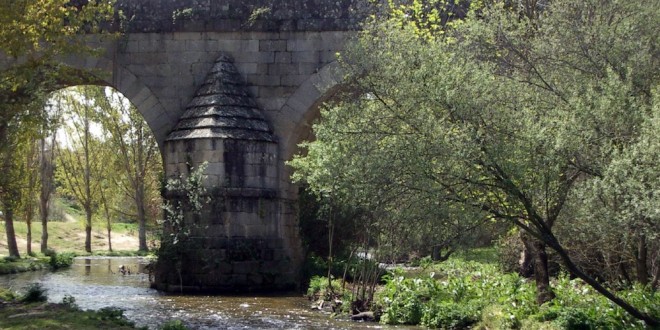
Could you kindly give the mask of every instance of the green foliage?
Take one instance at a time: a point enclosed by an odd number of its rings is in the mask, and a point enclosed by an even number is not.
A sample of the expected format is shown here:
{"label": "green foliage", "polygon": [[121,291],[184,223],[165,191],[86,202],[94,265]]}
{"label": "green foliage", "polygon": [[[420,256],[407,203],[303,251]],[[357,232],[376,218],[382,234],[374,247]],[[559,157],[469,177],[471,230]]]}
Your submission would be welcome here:
{"label": "green foliage", "polygon": [[21,296],[20,301],[27,303],[38,302],[42,302],[47,301],[48,298],[47,293],[47,289],[44,288],[41,283],[32,283],[25,288],[25,293]]}
{"label": "green foliage", "polygon": [[17,297],[15,293],[11,290],[3,287],[0,287],[0,302],[9,302],[13,301],[18,298]]}
{"label": "green foliage", "polygon": [[76,301],[75,297],[72,296],[67,294],[62,298],[62,302],[61,303],[69,308],[74,309],[78,309],[78,306],[76,305]]}
{"label": "green foliage", "polygon": [[[379,293],[377,303],[382,312],[381,322],[389,324],[421,324],[432,328],[461,329],[473,327],[477,329],[644,329],[644,323],[636,320],[578,279],[572,280],[562,275],[553,282],[557,299],[538,307],[535,302],[535,286],[517,274],[503,273],[497,265],[451,258],[445,262],[433,265],[427,273],[412,277],[400,270],[387,277],[385,286]],[[640,287],[618,293],[649,315],[660,316],[660,296],[654,292]]]}
{"label": "green foliage", "polygon": [[134,323],[126,319],[123,314],[123,310],[118,308],[112,307],[104,307],[99,310],[96,314],[96,319],[103,321],[110,321],[117,325],[124,326],[133,326]]}
{"label": "green foliage", "polygon": [[337,279],[332,279],[330,287],[329,282],[327,277],[318,276],[314,276],[310,279],[310,283],[306,295],[311,299],[317,300],[322,299],[326,301],[332,300],[342,292],[341,280]]}
{"label": "green foliage", "polygon": [[167,322],[160,327],[161,330],[184,330],[188,329],[183,323],[181,320],[173,320]]}
{"label": "green foliage", "polygon": [[53,270],[70,267],[73,263],[74,259],[77,254],[70,252],[59,253],[52,251],[49,255],[50,259],[49,264]]}
{"label": "green foliage", "polygon": [[[372,21],[340,57],[346,74],[346,91],[321,111],[321,121],[314,126],[316,141],[303,144],[307,152],[291,161],[297,180],[307,182],[314,193],[332,196],[336,201],[367,210],[365,236],[378,238],[376,245],[385,250],[416,234],[434,233],[417,240],[444,242],[488,220],[504,220],[556,250],[566,264],[575,265],[562,245],[582,236],[612,237],[630,250],[639,234],[657,237],[657,182],[658,164],[657,134],[658,38],[660,11],[643,1],[551,1],[540,11],[527,5],[527,13],[512,9],[502,1],[484,3],[464,21],[441,33],[425,26],[434,22],[436,14],[423,8],[425,1],[413,1],[411,10],[395,13],[392,19]],[[402,312],[391,315],[392,322],[409,322],[421,313],[398,306]],[[613,300],[652,324],[659,322],[640,314],[624,302]],[[583,272],[573,271],[594,286],[599,285]],[[593,240],[601,255],[609,255],[598,240]],[[658,238],[647,245],[657,251]],[[518,324],[522,319],[515,315],[524,312],[510,311]],[[413,293],[402,301],[419,299]],[[563,225],[575,230],[558,231]],[[420,36],[420,29],[433,37]]]}

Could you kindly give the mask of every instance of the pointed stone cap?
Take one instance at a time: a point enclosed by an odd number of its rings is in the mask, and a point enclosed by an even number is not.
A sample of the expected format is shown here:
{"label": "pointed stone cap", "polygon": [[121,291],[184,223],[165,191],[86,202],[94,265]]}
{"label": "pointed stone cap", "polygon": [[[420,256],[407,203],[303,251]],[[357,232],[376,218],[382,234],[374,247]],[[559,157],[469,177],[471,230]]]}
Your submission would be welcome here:
{"label": "pointed stone cap", "polygon": [[244,140],[251,140],[275,142],[275,138],[266,120],[252,97],[249,93],[230,56],[222,55],[216,60],[212,69],[188,106],[177,124],[165,141],[192,139],[214,138]]}

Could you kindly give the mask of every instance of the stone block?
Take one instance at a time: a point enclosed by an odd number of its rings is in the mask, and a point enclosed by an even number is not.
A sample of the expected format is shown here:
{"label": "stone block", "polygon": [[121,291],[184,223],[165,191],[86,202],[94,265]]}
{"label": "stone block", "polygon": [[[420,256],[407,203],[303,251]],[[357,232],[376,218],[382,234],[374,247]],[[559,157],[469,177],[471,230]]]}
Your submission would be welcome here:
{"label": "stone block", "polygon": [[281,51],[276,51],[275,54],[274,62],[277,63],[291,63],[292,61],[292,54],[291,52]]}
{"label": "stone block", "polygon": [[305,34],[305,37],[302,39],[291,39],[287,40],[287,51],[293,52],[306,51],[315,51],[321,49],[321,40],[318,34]]}
{"label": "stone block", "polygon": [[233,273],[236,274],[250,274],[257,273],[259,270],[259,262],[257,261],[244,261],[240,262],[234,262],[233,265]]}
{"label": "stone block", "polygon": [[248,280],[248,284],[251,285],[260,285],[263,283],[264,279],[262,275],[257,273],[252,273],[254,274],[248,274],[247,278]]}
{"label": "stone block", "polygon": [[275,75],[282,76],[280,75],[298,74],[298,65],[296,64],[277,63],[273,63],[273,64],[268,65],[268,70],[267,74],[270,75]]}
{"label": "stone block", "polygon": [[[280,76],[278,75],[256,74],[252,75],[248,75],[248,83],[253,85],[260,86],[280,86]],[[258,95],[259,89],[254,90],[250,89],[252,95]]]}
{"label": "stone block", "polygon": [[286,86],[291,86],[296,87],[303,83],[303,82],[309,78],[309,75],[305,74],[288,74],[290,75],[285,75],[281,77],[281,85]]}
{"label": "stone block", "polygon": [[292,52],[292,62],[295,63],[317,63],[321,62],[321,56],[319,51],[296,51]]}
{"label": "stone block", "polygon": [[220,162],[211,162],[213,163],[208,163],[208,165],[205,172],[206,173],[210,175],[215,175],[217,176],[224,177],[225,173],[225,164]]}
{"label": "stone block", "polygon": [[235,58],[239,58],[241,62],[264,63],[274,63],[274,52],[245,51],[240,53],[232,54]]}
{"label": "stone block", "polygon": [[259,43],[259,51],[276,51],[280,52],[282,51],[286,51],[287,45],[287,44],[286,40],[260,40]]}

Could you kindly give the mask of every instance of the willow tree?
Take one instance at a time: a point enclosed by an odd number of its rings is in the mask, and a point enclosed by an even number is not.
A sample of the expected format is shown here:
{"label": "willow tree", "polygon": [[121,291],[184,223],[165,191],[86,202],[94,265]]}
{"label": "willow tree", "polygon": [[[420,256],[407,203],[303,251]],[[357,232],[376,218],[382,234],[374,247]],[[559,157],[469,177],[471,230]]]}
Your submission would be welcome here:
{"label": "willow tree", "polygon": [[[88,32],[94,32],[100,21],[108,21],[112,12],[112,1],[89,1],[74,7],[69,0],[46,0],[42,1],[20,0],[0,0],[0,164],[2,164],[3,175],[0,180],[0,194],[5,214],[5,223],[10,254],[18,257],[13,228],[13,215],[16,204],[16,185],[15,168],[21,163],[15,156],[16,147],[23,138],[20,133],[35,126],[33,120],[42,121],[38,111],[29,111],[29,109],[40,109],[48,93],[67,80],[73,81],[81,75],[71,73],[69,69],[59,63],[57,58],[62,55],[89,52],[90,48],[82,44],[84,40],[75,36]],[[27,128],[26,123],[32,123]]]}
{"label": "willow tree", "polygon": [[[413,7],[404,7],[394,19],[373,21],[345,51],[342,61],[347,75],[345,92],[338,104],[327,109],[315,129],[321,133],[309,147],[310,153],[291,163],[321,191],[324,181],[315,181],[315,176],[336,163],[349,164],[345,175],[339,177],[348,195],[358,199],[371,177],[415,191],[425,191],[437,201],[475,212],[483,212],[490,218],[511,223],[525,232],[533,249],[538,302],[543,303],[555,297],[549,282],[546,247],[556,250],[568,270],[635,317],[652,326],[658,325],[658,320],[618,297],[575,265],[562,243],[563,238],[555,236],[554,227],[559,220],[573,220],[564,213],[567,201],[577,184],[600,176],[613,160],[614,150],[625,150],[634,145],[653,107],[660,69],[657,52],[660,9],[642,1],[618,1],[595,0],[577,2],[557,0],[528,15],[498,3],[473,10],[467,19],[438,28],[440,17],[414,15],[425,8],[424,1],[414,1]],[[351,144],[341,142],[349,139],[359,141]]]}

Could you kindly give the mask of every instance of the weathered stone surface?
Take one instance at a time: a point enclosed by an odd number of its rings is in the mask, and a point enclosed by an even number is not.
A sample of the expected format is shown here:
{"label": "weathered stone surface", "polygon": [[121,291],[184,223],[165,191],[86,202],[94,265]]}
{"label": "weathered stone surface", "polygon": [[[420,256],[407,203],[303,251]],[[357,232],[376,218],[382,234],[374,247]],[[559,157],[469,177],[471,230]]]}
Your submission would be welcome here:
{"label": "weathered stone surface", "polygon": [[366,16],[374,10],[372,2],[365,0],[342,0],[330,1],[308,0],[236,0],[214,1],[182,0],[175,1],[155,0],[120,0],[116,6],[123,11],[125,19],[118,19],[114,24],[115,28],[120,28],[129,32],[215,31],[307,31],[332,30],[337,31],[357,29]]}
{"label": "weathered stone surface", "polygon": [[[186,220],[208,225],[208,231],[198,233],[214,239],[203,242],[204,249],[193,259],[202,261],[216,258],[230,264],[226,274],[212,273],[217,265],[187,265],[191,273],[183,276],[185,289],[197,290],[209,289],[230,290],[236,280],[232,279],[229,247],[233,234],[247,240],[251,234],[268,243],[260,252],[264,261],[259,271],[272,270],[272,275],[260,274],[261,278],[253,280],[248,276],[242,289],[251,290],[256,287],[278,289],[296,282],[295,272],[301,260],[295,205],[297,188],[289,180],[290,170],[284,162],[290,159],[301,140],[310,137],[311,125],[321,103],[332,95],[334,86],[341,82],[341,75],[328,74],[336,53],[340,51],[370,7],[368,0],[234,0],[220,1],[198,0],[119,0],[124,14],[121,24],[125,33],[121,38],[106,40],[90,37],[90,43],[106,50],[99,58],[87,56],[69,56],[61,61],[74,68],[109,70],[96,81],[115,87],[137,107],[154,133],[163,154],[166,176],[188,175],[191,169],[206,161],[208,165],[204,184],[212,198],[212,204],[198,216],[186,215]],[[178,291],[179,277],[166,275],[164,285]]]}

